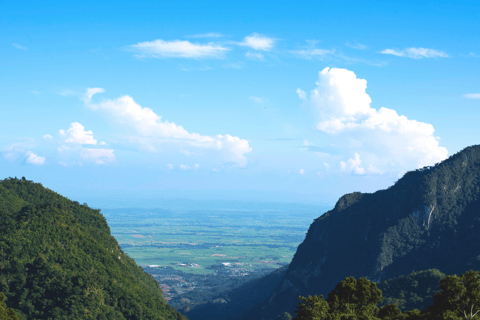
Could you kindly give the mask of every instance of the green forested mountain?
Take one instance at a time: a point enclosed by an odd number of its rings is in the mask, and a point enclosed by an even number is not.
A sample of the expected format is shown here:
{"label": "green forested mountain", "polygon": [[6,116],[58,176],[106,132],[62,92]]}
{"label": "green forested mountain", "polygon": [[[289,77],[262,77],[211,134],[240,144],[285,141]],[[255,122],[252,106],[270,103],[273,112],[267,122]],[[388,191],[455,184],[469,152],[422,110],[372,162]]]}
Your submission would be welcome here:
{"label": "green forested mountain", "polygon": [[99,211],[69,200],[37,183],[17,178],[0,181],[0,290],[7,298],[6,302],[9,308],[13,308],[21,319],[187,319],[166,303],[157,282],[136,265],[132,259],[125,255],[111,234],[105,219]]}
{"label": "green forested mountain", "polygon": [[391,187],[371,194],[356,192],[342,196],[333,209],[313,221],[305,239],[298,249],[283,279],[267,298],[249,313],[250,319],[271,319],[286,311],[293,314],[299,296],[327,295],[344,277],[366,278],[377,283],[421,270],[437,269],[446,274],[460,274],[472,269],[480,271],[480,145],[467,148],[434,166],[408,172]]}
{"label": "green forested mountain", "polygon": [[377,284],[378,288],[382,291],[384,299],[380,306],[384,306],[390,304],[396,304],[402,312],[415,309],[425,310],[433,304],[433,297],[440,289],[440,280],[444,278],[445,274],[436,269],[415,272],[393,279],[388,280],[381,283]]}

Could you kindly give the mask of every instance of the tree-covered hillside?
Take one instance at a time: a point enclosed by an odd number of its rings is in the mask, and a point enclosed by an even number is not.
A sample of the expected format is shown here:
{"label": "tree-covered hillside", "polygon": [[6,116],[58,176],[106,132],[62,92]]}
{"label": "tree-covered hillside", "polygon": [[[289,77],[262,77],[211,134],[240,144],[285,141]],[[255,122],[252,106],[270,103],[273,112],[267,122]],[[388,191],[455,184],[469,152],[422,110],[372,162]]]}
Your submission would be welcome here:
{"label": "tree-covered hillside", "polygon": [[446,274],[459,274],[471,269],[480,271],[480,146],[471,146],[432,167],[427,167],[408,172],[391,187],[371,194],[356,192],[345,195],[339,199],[335,207],[318,218],[311,225],[305,239],[299,246],[285,276],[277,287],[261,305],[253,310],[254,319],[268,319],[285,311],[292,313],[295,307],[294,302],[299,295],[325,295],[332,290],[339,281],[349,276],[357,278],[365,277],[377,283],[421,270],[437,269]]}
{"label": "tree-covered hillside", "polygon": [[383,292],[384,299],[381,305],[396,304],[402,312],[415,309],[424,310],[433,304],[433,297],[440,289],[440,282],[446,275],[436,269],[432,269],[412,273],[392,279],[386,281],[378,284],[378,288]]}
{"label": "tree-covered hillside", "polygon": [[116,241],[111,235],[106,221],[99,211],[69,200],[37,183],[17,178],[0,181],[0,291],[5,294],[8,307],[13,308],[21,319],[187,319],[166,303],[157,282],[136,265],[132,259],[125,255]]}

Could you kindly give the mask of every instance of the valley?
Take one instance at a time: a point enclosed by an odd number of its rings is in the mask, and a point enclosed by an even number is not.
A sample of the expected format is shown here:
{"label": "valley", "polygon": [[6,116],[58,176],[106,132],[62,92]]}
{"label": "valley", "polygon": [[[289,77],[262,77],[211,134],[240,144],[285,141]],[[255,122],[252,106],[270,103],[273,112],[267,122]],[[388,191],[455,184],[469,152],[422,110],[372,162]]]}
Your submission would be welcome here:
{"label": "valley", "polygon": [[[141,209],[103,209],[102,213],[108,221],[112,234],[118,241],[122,249],[140,266],[160,283],[165,297],[169,304],[180,310],[187,310],[192,307],[215,299],[221,292],[235,288],[250,280],[259,278],[278,268],[289,264],[298,246],[303,240],[310,224],[328,208],[319,207],[314,209],[293,210],[288,208],[282,211],[277,208],[269,210],[185,210]],[[220,298],[217,302],[224,302]]]}

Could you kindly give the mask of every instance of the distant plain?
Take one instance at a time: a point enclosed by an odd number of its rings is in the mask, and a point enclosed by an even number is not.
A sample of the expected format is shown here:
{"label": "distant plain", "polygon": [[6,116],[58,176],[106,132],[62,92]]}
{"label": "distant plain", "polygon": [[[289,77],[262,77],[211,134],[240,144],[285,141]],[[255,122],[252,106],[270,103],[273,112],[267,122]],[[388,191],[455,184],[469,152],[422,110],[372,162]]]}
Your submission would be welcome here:
{"label": "distant plain", "polygon": [[143,267],[152,266],[164,267],[169,266],[187,273],[206,274],[215,272],[215,265],[230,263],[229,267],[250,269],[277,268],[290,262],[298,246],[303,240],[308,229],[313,220],[328,209],[301,209],[297,211],[289,208],[283,211],[279,210],[174,210],[152,209],[105,209],[101,211],[106,218],[112,233],[126,253],[135,260],[137,264]]}

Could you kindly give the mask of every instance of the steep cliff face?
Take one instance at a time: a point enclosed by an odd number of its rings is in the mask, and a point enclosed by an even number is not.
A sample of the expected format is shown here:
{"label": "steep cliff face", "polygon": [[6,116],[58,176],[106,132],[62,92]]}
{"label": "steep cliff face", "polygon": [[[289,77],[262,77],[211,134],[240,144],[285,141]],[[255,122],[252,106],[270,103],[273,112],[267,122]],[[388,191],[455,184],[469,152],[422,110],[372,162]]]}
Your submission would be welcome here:
{"label": "steep cliff face", "polygon": [[391,187],[371,194],[353,193],[345,195],[339,199],[334,209],[324,214],[313,222],[303,243],[299,246],[284,278],[272,293],[252,314],[258,314],[260,319],[271,319],[282,312],[287,311],[293,314],[298,300],[298,295],[328,294],[336,284],[348,276],[366,277],[374,281],[381,281],[416,271],[436,268],[447,274],[459,273],[472,269],[480,270],[480,145],[467,148],[439,164],[407,173]]}

